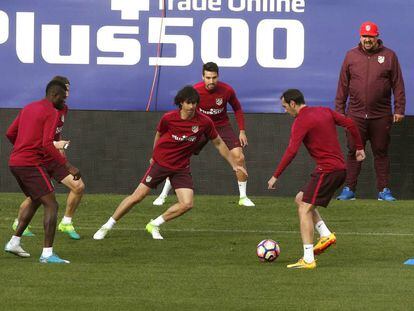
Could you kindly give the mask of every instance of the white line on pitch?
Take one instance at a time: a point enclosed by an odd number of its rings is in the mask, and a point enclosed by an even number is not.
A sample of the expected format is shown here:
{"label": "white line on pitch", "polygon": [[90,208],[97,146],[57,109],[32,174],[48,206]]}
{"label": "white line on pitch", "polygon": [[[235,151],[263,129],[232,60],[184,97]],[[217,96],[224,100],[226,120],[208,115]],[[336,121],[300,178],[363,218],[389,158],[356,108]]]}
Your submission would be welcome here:
{"label": "white line on pitch", "polygon": [[[223,233],[270,233],[293,234],[299,234],[299,231],[279,230],[257,230],[219,229],[197,229],[193,228],[183,229],[170,229],[163,227],[161,231],[169,232],[167,231],[176,232],[186,232]],[[405,233],[383,232],[340,232],[336,231],[335,233],[339,235],[346,235],[369,236],[414,236],[414,233]],[[145,231],[145,229],[137,228],[124,228],[114,228],[114,230],[119,231]],[[76,229],[83,230],[96,230],[100,227],[78,227],[77,225]],[[42,227],[33,226],[32,228],[42,230]],[[8,227],[2,227],[1,225],[0,229],[8,229]]]}

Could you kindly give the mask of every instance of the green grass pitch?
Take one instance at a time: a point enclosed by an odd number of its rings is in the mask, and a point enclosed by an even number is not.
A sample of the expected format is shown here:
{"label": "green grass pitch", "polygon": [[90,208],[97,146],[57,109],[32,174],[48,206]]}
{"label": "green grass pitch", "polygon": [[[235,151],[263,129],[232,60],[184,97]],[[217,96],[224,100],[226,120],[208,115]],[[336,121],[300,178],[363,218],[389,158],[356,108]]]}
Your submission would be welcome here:
{"label": "green grass pitch", "polygon": [[[187,214],[161,227],[164,241],[154,241],[144,230],[146,223],[163,212],[165,208],[150,205],[154,197],[149,197],[121,220],[104,241],[94,241],[91,236],[109,217],[124,196],[116,195],[88,195],[84,197],[75,218],[75,225],[82,237],[80,241],[74,241],[57,232],[54,249],[61,257],[71,260],[70,265],[46,265],[38,263],[43,240],[42,219],[43,212],[40,208],[32,223],[35,238],[23,238],[23,247],[33,255],[25,260],[3,252],[0,257],[0,310],[236,310],[414,310],[414,266],[403,265],[404,260],[414,257],[414,201],[380,202],[373,200],[358,200],[350,202],[332,202],[329,208],[321,209],[321,213],[331,230],[336,232],[338,240],[337,245],[318,257],[316,270],[288,270],[285,266],[303,256],[296,211],[292,198],[253,197],[257,208],[241,208],[236,205],[237,198],[232,196],[208,196],[196,195],[194,209]],[[0,203],[1,220],[0,225],[3,247],[12,234],[11,225],[23,195],[2,193]],[[256,257],[255,251],[257,243],[265,238],[271,238],[279,242],[281,247],[281,256],[274,263],[260,263]],[[58,195],[61,220],[66,195]],[[176,201],[173,195],[167,203]]]}

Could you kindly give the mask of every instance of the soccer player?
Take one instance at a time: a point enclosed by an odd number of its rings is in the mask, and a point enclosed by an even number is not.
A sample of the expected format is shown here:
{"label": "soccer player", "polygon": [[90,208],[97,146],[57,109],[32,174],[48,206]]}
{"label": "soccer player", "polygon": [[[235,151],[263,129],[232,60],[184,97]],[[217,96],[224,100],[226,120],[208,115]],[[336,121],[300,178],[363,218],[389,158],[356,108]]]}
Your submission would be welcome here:
{"label": "soccer player", "polygon": [[246,170],[238,165],[225,144],[218,134],[212,121],[196,110],[197,106],[200,100],[199,93],[191,86],[186,86],[176,94],[174,101],[179,109],[164,114],[158,125],[154,140],[154,148],[152,157],[150,161],[150,166],[135,191],[121,202],[112,216],[92,237],[96,240],[104,239],[109,230],[135,205],[140,202],[155,188],[168,177],[177,195],[178,202],[170,207],[161,215],[147,224],[145,229],[151,234],[153,239],[163,239],[159,231],[159,226],[189,211],[193,206],[193,183],[190,171],[190,158],[194,152],[197,144],[203,136],[207,136],[213,143],[223,157],[228,161],[235,171],[241,171],[247,176]]}
{"label": "soccer player", "polygon": [[58,204],[55,197],[54,190],[50,177],[43,163],[45,155],[52,158],[60,165],[64,165],[74,179],[79,179],[81,175],[79,170],[67,161],[54,146],[53,141],[59,119],[58,110],[62,109],[66,98],[66,86],[58,81],[50,81],[46,88],[46,97],[42,100],[31,103],[23,108],[8,130],[6,135],[13,145],[13,149],[9,161],[9,166],[11,171],[25,195],[31,198],[31,204],[20,213],[18,226],[15,233],[5,247],[5,251],[21,257],[31,257],[20,245],[21,237],[41,203],[45,208],[43,221],[45,234],[43,251],[40,258],[40,263],[69,263],[69,261],[60,258],[53,250],[53,244],[56,227]]}
{"label": "soccer player", "polygon": [[[72,239],[79,240],[80,236],[76,231],[73,225],[72,218],[76,210],[79,205],[84,192],[85,186],[81,178],[75,180],[63,165],[58,164],[51,156],[46,154],[43,160],[43,164],[50,176],[54,178],[57,182],[65,185],[70,191],[68,195],[66,208],[64,216],[58,226],[58,230],[65,233]],[[63,108],[58,110],[59,117],[54,139],[54,146],[64,155],[67,148],[70,142],[62,139],[62,132],[65,119],[69,107],[64,102]],[[66,100],[69,96],[70,81],[65,77],[59,76],[55,76],[51,81],[59,81],[66,85]],[[32,203],[31,198],[27,197],[20,207],[19,214]],[[28,226],[23,233],[23,236],[33,236],[33,234]],[[16,231],[18,223],[18,219],[15,219],[12,227]]]}
{"label": "soccer player", "polygon": [[[211,61],[203,65],[202,74],[202,81],[194,85],[194,87],[200,95],[200,103],[198,106],[198,111],[207,116],[213,121],[218,133],[225,143],[235,159],[237,159],[237,164],[246,168],[244,155],[242,147],[246,147],[248,143],[247,137],[245,131],[244,116],[242,108],[234,90],[230,85],[219,81],[219,69],[217,65]],[[246,193],[247,183],[247,176],[241,171],[237,171],[236,176],[238,183],[240,197],[238,205],[243,206],[256,206],[248,197]],[[227,112],[227,102],[231,105],[234,110],[239,129],[239,136],[237,137],[230,124]],[[155,205],[163,205],[168,194],[172,187],[169,179],[167,179],[161,194],[153,203]],[[208,139],[204,137],[200,142],[194,154],[199,154],[204,146],[208,143]]]}
{"label": "soccer player", "polygon": [[[303,243],[304,255],[298,262],[287,266],[289,268],[300,268],[311,269],[316,268],[316,262],[313,256],[321,253],[332,244],[336,243],[336,237],[328,228],[322,219],[318,211],[317,206],[327,207],[335,191],[343,184],[346,174],[345,163],[337,136],[336,125],[346,128],[352,136],[356,143],[356,157],[360,162],[366,157],[358,130],[352,120],[326,107],[310,107],[306,106],[303,94],[298,89],[288,89],[281,97],[282,104],[288,114],[295,118],[291,131],[291,135],[288,147],[272,177],[268,180],[268,189],[274,189],[279,177],[296,155],[302,142],[305,146],[317,165],[309,181],[296,196],[295,201],[298,208],[301,235]],[[313,243],[314,225],[320,235],[320,239],[314,248]]]}

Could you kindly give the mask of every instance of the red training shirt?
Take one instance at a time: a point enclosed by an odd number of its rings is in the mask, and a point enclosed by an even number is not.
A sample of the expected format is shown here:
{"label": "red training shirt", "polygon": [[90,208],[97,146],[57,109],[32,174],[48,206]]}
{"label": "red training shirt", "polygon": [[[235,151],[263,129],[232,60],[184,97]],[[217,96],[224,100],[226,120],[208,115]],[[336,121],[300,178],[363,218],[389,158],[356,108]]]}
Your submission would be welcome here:
{"label": "red training shirt", "polygon": [[200,102],[197,108],[200,112],[209,117],[214,123],[215,127],[221,127],[230,124],[227,112],[227,102],[231,105],[235,115],[239,130],[245,130],[244,116],[242,108],[233,88],[229,85],[223,82],[219,81],[213,90],[207,90],[204,81],[202,81],[194,85],[194,89],[200,94]]}
{"label": "red training shirt", "polygon": [[344,159],[337,135],[336,125],[347,128],[356,143],[356,149],[363,149],[361,138],[358,130],[353,121],[345,116],[325,107],[309,107],[305,106],[299,112],[292,126],[289,144],[278,166],[273,175],[278,178],[296,155],[301,145],[302,141],[310,154],[317,164],[315,171],[320,172],[330,172],[338,170],[342,170],[346,168]]}
{"label": "red training shirt", "polygon": [[[58,121],[54,137],[54,141],[60,141],[62,138],[61,132],[62,133],[66,115],[67,115],[68,109],[68,107],[65,103],[63,109],[59,110],[57,110],[58,114]],[[54,161],[55,160],[51,155],[46,153],[44,156],[43,163],[46,164],[47,164]]]}
{"label": "red training shirt", "polygon": [[190,158],[197,147],[197,143],[203,136],[207,136],[211,140],[215,139],[218,135],[213,123],[210,119],[206,117],[202,114],[196,111],[194,117],[188,120],[181,119],[180,110],[174,110],[164,114],[157,127],[157,131],[161,134],[153,150],[153,160],[160,165],[174,170],[188,168],[190,164]]}
{"label": "red training shirt", "polygon": [[43,164],[43,158],[46,154],[62,165],[68,162],[53,145],[53,141],[57,127],[59,115],[52,102],[48,101],[46,98],[29,104],[23,108],[8,129],[6,135],[10,141],[14,146],[9,161],[9,166],[37,166]]}

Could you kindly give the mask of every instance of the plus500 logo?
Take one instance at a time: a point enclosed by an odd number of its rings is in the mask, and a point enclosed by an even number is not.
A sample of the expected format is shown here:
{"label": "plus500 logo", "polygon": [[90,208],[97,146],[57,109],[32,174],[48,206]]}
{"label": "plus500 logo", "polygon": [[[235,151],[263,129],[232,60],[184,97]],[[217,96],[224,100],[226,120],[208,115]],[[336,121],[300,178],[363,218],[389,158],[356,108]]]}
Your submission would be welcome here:
{"label": "plus500 logo", "polygon": [[[216,18],[206,18],[201,25],[200,34],[200,56],[203,62],[214,61],[220,66],[233,67],[242,67],[249,61],[249,48],[252,32],[256,33],[255,56],[259,65],[266,68],[298,68],[304,61],[304,28],[301,22],[297,20],[262,19],[253,28],[244,19]],[[144,44],[167,44],[175,46],[175,57],[162,57],[150,56],[147,61],[150,66],[160,65],[165,66],[188,66],[193,62],[195,53],[194,40],[191,36],[182,34],[169,34],[169,30],[186,29],[193,27],[193,18],[168,18],[149,17],[148,22],[148,33]],[[141,60],[141,52],[143,41],[137,38],[140,33],[138,26],[103,26],[97,30],[96,39],[96,45],[98,51],[106,53],[118,53],[117,56],[96,56],[96,65],[137,65]],[[70,55],[61,55],[60,48],[60,25],[44,24],[41,27],[41,55],[45,62],[52,64],[91,64],[90,50],[91,46],[95,46],[90,40],[90,25],[71,25]],[[23,63],[34,63],[35,53],[35,12],[16,12],[16,53],[19,60]],[[4,11],[0,11],[0,44],[6,43],[9,36],[9,16]],[[276,30],[282,30],[286,33],[285,48],[285,57],[281,58],[275,56]],[[219,34],[220,28],[230,30],[231,36],[230,42],[219,42]],[[219,56],[220,44],[230,44],[231,50],[231,56],[223,58]]]}

